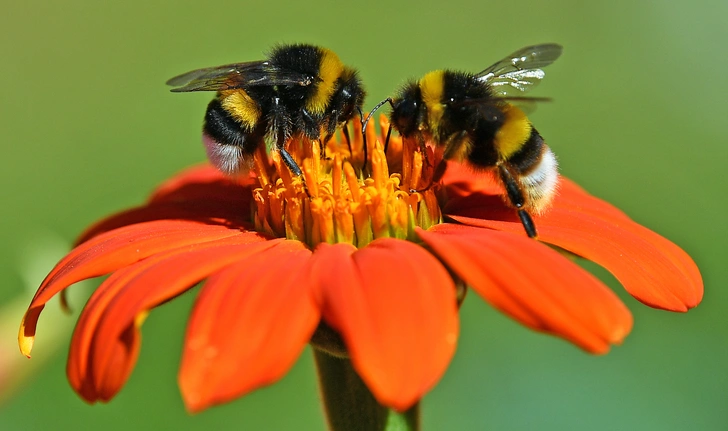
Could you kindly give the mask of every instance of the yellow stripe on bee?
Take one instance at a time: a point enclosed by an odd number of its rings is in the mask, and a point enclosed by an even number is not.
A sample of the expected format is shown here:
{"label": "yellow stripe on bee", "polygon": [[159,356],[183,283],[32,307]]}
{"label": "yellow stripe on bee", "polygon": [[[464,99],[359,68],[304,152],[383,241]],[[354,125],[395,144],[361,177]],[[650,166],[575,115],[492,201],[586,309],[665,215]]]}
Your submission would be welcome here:
{"label": "yellow stripe on bee", "polygon": [[428,121],[432,135],[437,136],[437,129],[443,116],[445,107],[442,103],[442,99],[444,91],[444,70],[438,70],[427,73],[419,82],[422,97],[428,112]]}
{"label": "yellow stripe on bee", "polygon": [[261,115],[260,109],[257,103],[242,89],[221,91],[219,96],[222,107],[227,112],[235,119],[250,128],[254,127],[258,121]]}
{"label": "yellow stripe on bee", "polygon": [[505,119],[503,124],[496,133],[494,143],[501,159],[506,160],[515,153],[520,150],[529,138],[532,130],[532,126],[525,113],[518,108],[510,104],[504,104],[502,111],[505,115]]}
{"label": "yellow stripe on bee", "polygon": [[319,67],[319,81],[316,87],[316,92],[309,99],[306,104],[306,109],[310,112],[316,114],[323,114],[335,89],[335,83],[342,73],[344,67],[339,58],[335,53],[327,49],[321,48],[322,55]]}

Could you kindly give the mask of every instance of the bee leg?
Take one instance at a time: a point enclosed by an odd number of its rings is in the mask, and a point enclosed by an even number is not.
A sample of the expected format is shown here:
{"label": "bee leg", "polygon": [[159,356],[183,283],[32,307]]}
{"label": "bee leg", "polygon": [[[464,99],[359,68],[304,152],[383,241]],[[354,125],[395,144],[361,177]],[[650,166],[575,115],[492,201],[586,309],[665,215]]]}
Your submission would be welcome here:
{"label": "bee leg", "polygon": [[318,141],[320,152],[320,159],[323,160],[331,160],[331,158],[326,156],[326,146],[329,141],[333,137],[333,133],[328,133],[322,141],[319,137]]}
{"label": "bee leg", "polygon": [[286,165],[295,176],[302,177],[302,171],[301,169],[291,155],[283,148],[279,148],[279,152],[283,160]]}
{"label": "bee leg", "polygon": [[333,134],[331,133],[330,133],[322,140],[319,138],[318,142],[320,150],[320,160],[332,160],[332,157],[328,157],[326,154],[327,142],[328,144],[329,140],[333,138]]}
{"label": "bee leg", "polygon": [[342,134],[347,144],[347,145],[350,155],[352,154],[352,150],[350,137],[348,129],[348,122],[344,123],[344,124],[342,128]]}
{"label": "bee leg", "polygon": [[[363,112],[360,107],[357,107],[360,116],[360,120],[362,127],[362,132],[363,152],[364,158],[361,170],[364,172],[367,164],[367,154],[368,150],[367,141],[366,127],[370,117],[371,117],[371,112],[365,120]],[[347,140],[347,143],[349,143],[348,131],[345,136]],[[349,145],[350,154],[353,155],[351,146]]]}
{"label": "bee leg", "polygon": [[[427,153],[426,148],[426,142],[422,136],[418,136],[417,141],[418,139],[419,149],[424,158],[424,165],[428,167],[431,166]],[[420,193],[428,190],[435,184],[434,181],[431,181],[430,184],[423,188],[419,189],[410,189],[410,193],[416,193],[414,192]],[[391,125],[390,128],[391,131]]]}
{"label": "bee leg", "polygon": [[438,183],[441,180],[445,173],[447,168],[447,164],[445,160],[444,159],[440,161],[440,162],[436,167],[433,174],[431,181],[432,184]]}
{"label": "bee leg", "polygon": [[519,217],[523,226],[526,231],[527,235],[531,238],[537,239],[537,233],[535,225],[529,213],[523,209],[519,209],[518,212]]}
{"label": "bee leg", "polygon": [[445,173],[447,168],[447,160],[451,160],[456,158],[456,152],[458,152],[468,137],[468,131],[463,131],[449,138],[444,148],[445,148],[442,154],[442,157],[439,162],[435,167],[431,180],[431,184],[437,183],[441,180]]}
{"label": "bee leg", "polygon": [[[429,185],[421,189],[414,190],[410,190],[410,193],[417,192],[424,192],[440,182],[446,171],[447,167],[446,160],[453,158],[452,154],[448,153],[447,149],[457,148],[453,145],[445,145],[446,149],[437,165],[434,168],[432,176]],[[426,148],[420,151],[424,151],[426,165],[431,166],[427,155]],[[463,132],[458,135],[458,140],[462,140],[468,133]],[[419,144],[424,145],[424,140],[423,138]],[[389,132],[391,132],[391,123]]]}
{"label": "bee leg", "polygon": [[291,155],[285,148],[279,148],[279,152],[283,160],[286,165],[294,175],[300,178],[305,192],[308,197],[311,198],[309,190],[301,169]]}
{"label": "bee leg", "polygon": [[385,140],[384,146],[383,148],[385,156],[386,156],[387,151],[391,135],[392,129],[393,127],[391,123],[390,122]]}
{"label": "bee leg", "polygon": [[432,167],[433,166],[429,156],[428,155],[427,149],[426,142],[423,136],[419,135],[418,136],[417,140],[418,140],[419,149],[423,157],[424,161],[424,166],[428,167]]}
{"label": "bee leg", "polygon": [[276,143],[276,147],[283,161],[292,173],[296,176],[300,178],[306,194],[310,197],[311,196],[308,189],[306,182],[301,169],[292,156],[285,148],[286,138],[286,133],[282,130],[278,135],[278,139]]}
{"label": "bee leg", "polygon": [[320,158],[323,159],[325,158],[325,142],[327,142],[330,138],[330,136],[327,136],[324,140],[318,139],[318,143],[320,152]]}
{"label": "bee leg", "polygon": [[500,162],[497,166],[499,175],[501,180],[505,186],[508,198],[512,205],[516,207],[519,218],[527,234],[531,238],[537,238],[537,233],[535,225],[529,213],[523,208],[525,205],[525,199],[523,193],[516,180],[505,165]]}
{"label": "bee leg", "polygon": [[409,193],[422,193],[432,188],[437,185],[443,176],[446,171],[447,167],[447,163],[442,159],[436,167],[431,180],[429,184],[425,187],[420,189],[410,189]]}

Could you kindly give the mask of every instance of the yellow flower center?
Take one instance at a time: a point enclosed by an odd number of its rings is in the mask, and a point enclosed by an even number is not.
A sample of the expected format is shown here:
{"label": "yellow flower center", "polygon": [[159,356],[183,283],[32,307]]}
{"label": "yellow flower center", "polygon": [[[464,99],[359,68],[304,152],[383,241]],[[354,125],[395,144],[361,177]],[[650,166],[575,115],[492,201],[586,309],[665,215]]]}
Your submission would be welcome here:
{"label": "yellow flower center", "polygon": [[[322,151],[320,144],[299,138],[288,143],[288,150],[302,169],[304,179],[293,176],[276,151],[267,154],[264,148],[256,152],[254,168],[259,185],[253,191],[253,219],[256,230],[278,237],[299,240],[313,248],[320,243],[349,243],[361,248],[376,238],[388,237],[415,240],[414,227],[426,228],[443,221],[434,188],[431,184],[434,154],[428,149],[426,158],[416,142],[392,136],[385,154],[382,142],[384,137],[377,138],[372,121],[367,129],[367,162],[365,167],[364,145],[361,124],[353,121],[350,146],[338,139],[331,139]],[[380,120],[381,130],[385,133],[390,125],[383,116]]]}

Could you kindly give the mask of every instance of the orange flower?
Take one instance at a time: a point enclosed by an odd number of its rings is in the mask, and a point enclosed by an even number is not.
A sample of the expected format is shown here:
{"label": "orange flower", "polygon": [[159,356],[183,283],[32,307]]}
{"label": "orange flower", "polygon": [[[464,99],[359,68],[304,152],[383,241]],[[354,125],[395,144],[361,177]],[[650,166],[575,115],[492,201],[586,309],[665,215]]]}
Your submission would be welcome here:
{"label": "orange flower", "polygon": [[[425,189],[432,174],[433,152],[424,157],[413,143],[393,137],[386,155],[379,144],[369,146],[371,175],[364,180],[361,131],[355,127],[352,155],[345,146],[331,141],[323,158],[316,144],[290,145],[304,170],[306,189],[300,178],[292,178],[275,154],[257,153],[254,174],[236,181],[207,166],[193,168],[173,178],[157,189],[147,204],[112,216],[92,226],[40,286],[21,324],[19,341],[22,352],[29,356],[39,315],[49,298],[78,281],[111,273],[85,305],[73,336],[67,371],[72,386],[87,402],[108,401],[120,390],[132,371],[140,348],[140,328],[149,310],[172,299],[205,279],[188,324],[179,381],[187,408],[193,412],[227,401],[282,378],[311,339],[330,327],[339,335],[357,372],[380,404],[405,411],[438,382],[454,354],[459,328],[457,309],[467,285],[498,309],[530,328],[559,336],[592,353],[605,353],[612,344],[620,343],[633,327],[631,314],[614,293],[569,258],[564,251],[594,261],[611,271],[634,297],[652,307],[684,312],[700,303],[703,290],[700,274],[690,257],[671,242],[630,220],[627,216],[564,178],[550,211],[534,218],[540,241],[528,239],[515,212],[503,203],[501,190],[494,180],[451,163],[440,187]],[[373,127],[367,130],[369,143],[377,141]],[[318,348],[333,348],[324,342]]]}

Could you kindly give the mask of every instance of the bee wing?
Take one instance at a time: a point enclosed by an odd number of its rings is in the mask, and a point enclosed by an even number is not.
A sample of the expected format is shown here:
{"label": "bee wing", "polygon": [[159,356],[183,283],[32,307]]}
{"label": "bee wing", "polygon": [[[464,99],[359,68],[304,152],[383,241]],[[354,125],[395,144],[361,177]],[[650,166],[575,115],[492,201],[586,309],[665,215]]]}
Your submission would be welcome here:
{"label": "bee wing", "polygon": [[503,97],[514,96],[528,92],[540,82],[546,74],[540,69],[553,63],[562,53],[562,46],[557,44],[542,44],[522,48],[477,74],[476,79],[486,83],[490,86],[496,96]]}
{"label": "bee wing", "polygon": [[529,115],[535,112],[537,108],[539,102],[547,102],[551,99],[539,98],[531,98],[523,97],[525,98],[513,99],[505,98],[506,101],[511,104],[514,105],[522,111],[527,115]]}
{"label": "bee wing", "polygon": [[257,61],[253,62],[239,63],[194,70],[169,79],[165,84],[176,87],[170,90],[174,92],[212,91],[226,90],[256,86],[294,85],[307,86],[314,82],[315,77],[310,75],[281,68],[266,61]]}
{"label": "bee wing", "polygon": [[496,106],[503,101],[507,102],[510,104],[514,105],[527,114],[533,113],[536,109],[539,102],[551,102],[552,98],[520,96],[510,96],[506,97],[500,97],[496,99],[491,98],[477,99],[468,99],[449,104],[454,107],[471,105],[486,106]]}

